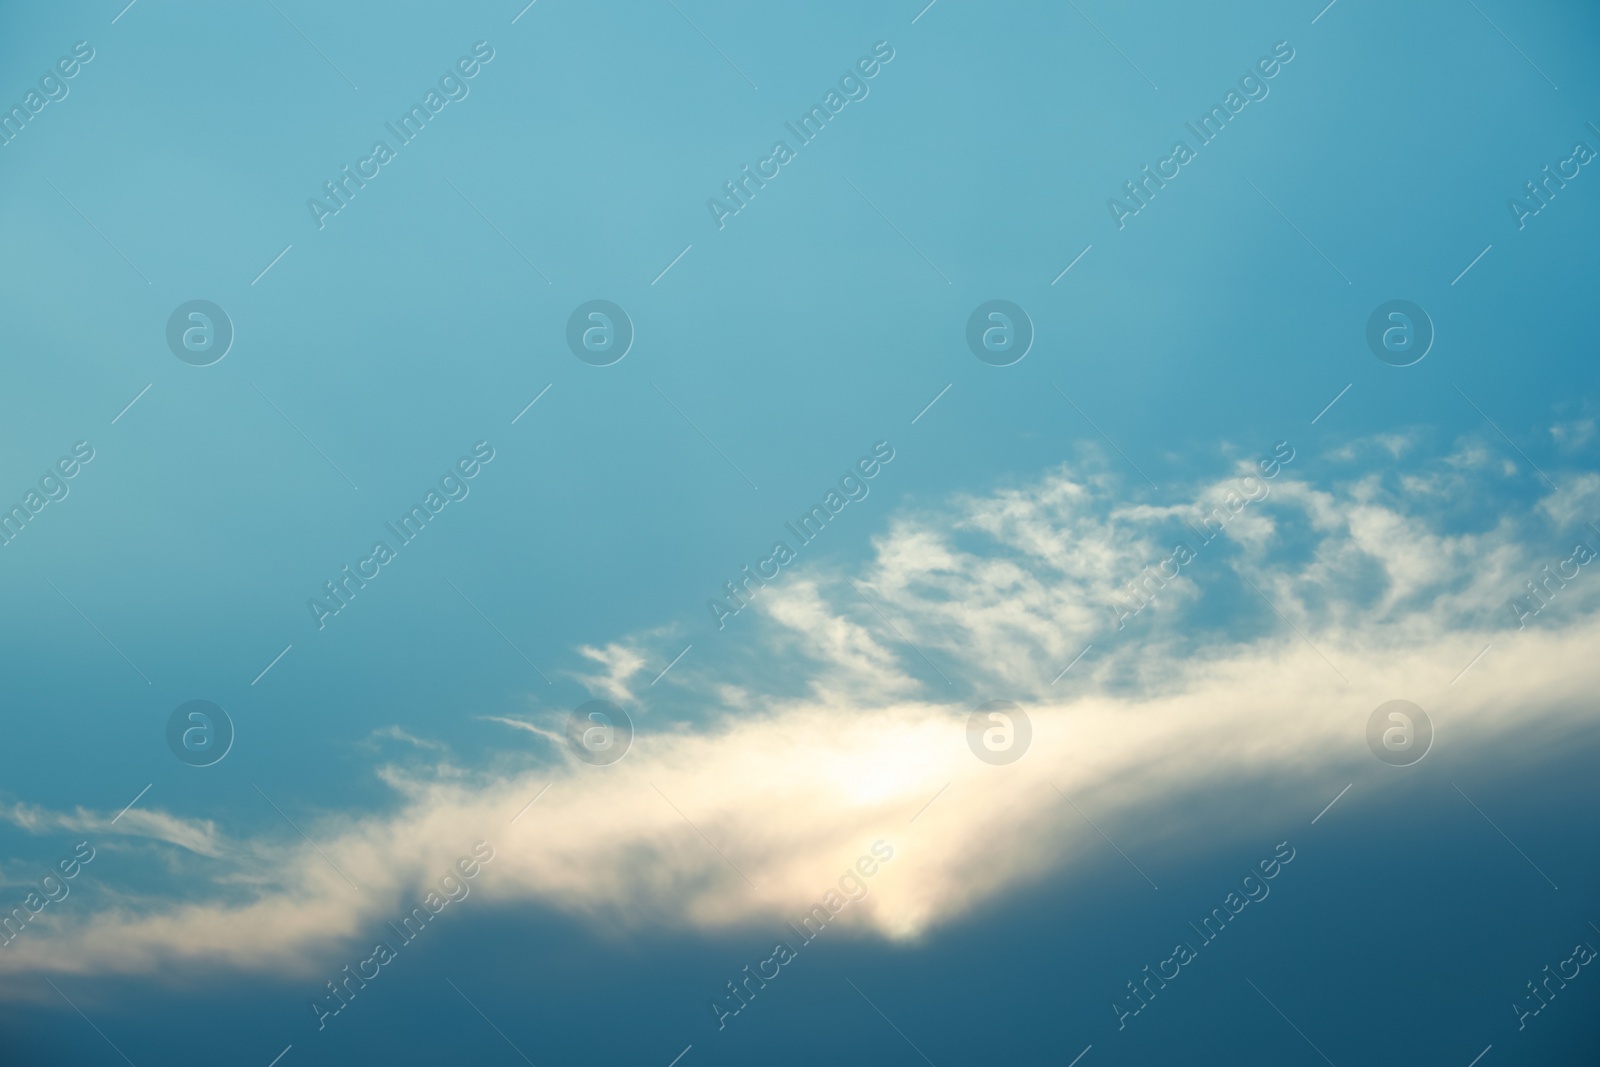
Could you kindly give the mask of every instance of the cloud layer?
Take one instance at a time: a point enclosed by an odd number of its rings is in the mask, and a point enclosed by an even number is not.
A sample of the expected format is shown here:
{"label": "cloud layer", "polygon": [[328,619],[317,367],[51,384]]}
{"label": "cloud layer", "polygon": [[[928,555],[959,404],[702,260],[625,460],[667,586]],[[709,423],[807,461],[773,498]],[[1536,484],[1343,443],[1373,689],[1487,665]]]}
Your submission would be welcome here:
{"label": "cloud layer", "polygon": [[[298,839],[225,840],[212,825],[157,812],[129,812],[114,830],[184,848],[179,897],[98,895],[93,914],[50,908],[0,953],[0,973],[197,974],[216,967],[312,977],[345,947],[367,948],[479,839],[497,850],[471,894],[495,906],[551,908],[618,937],[659,928],[714,930],[800,917],[875,840],[887,841],[896,855],[840,920],[871,936],[914,938],[1028,882],[1105,857],[1101,827],[1150,877],[1195,821],[1226,807],[1239,833],[1272,832],[1276,813],[1237,802],[1265,791],[1313,814],[1332,783],[1383,770],[1365,746],[1366,719],[1379,703],[1403,696],[1432,715],[1440,745],[1470,752],[1537,750],[1594,728],[1584,702],[1600,682],[1594,655],[1600,582],[1584,566],[1522,630],[1507,603],[1592,533],[1583,523],[1600,516],[1600,476],[1570,472],[1531,508],[1463,498],[1484,491],[1484,455],[1469,444],[1438,460],[1313,484],[1294,464],[1265,480],[1255,459],[1176,500],[1126,503],[1097,468],[1057,469],[1033,483],[895,518],[858,575],[803,569],[760,592],[752,634],[763,664],[680,665],[647,701],[635,689],[661,632],[581,651],[602,670],[593,690],[635,711],[636,743],[620,764],[595,768],[563,755],[557,721],[500,720],[526,756],[515,770],[478,773],[424,765],[382,768],[396,799],[384,813],[342,814],[305,827],[321,851]],[[1020,762],[991,767],[967,749],[967,719],[979,702],[1016,699],[1031,717],[1033,742]],[[94,813],[57,814],[18,804],[6,816],[24,829],[108,834],[110,820]],[[1223,511],[1226,531],[1207,544],[1182,520]],[[1156,575],[1181,542],[1193,558]],[[1367,446],[1405,453],[1404,440]]]}

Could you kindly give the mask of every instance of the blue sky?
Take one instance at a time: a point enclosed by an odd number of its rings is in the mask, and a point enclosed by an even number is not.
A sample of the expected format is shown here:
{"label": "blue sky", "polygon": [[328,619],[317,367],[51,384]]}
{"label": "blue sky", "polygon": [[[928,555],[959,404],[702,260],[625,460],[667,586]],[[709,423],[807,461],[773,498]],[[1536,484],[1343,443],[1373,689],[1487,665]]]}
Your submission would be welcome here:
{"label": "blue sky", "polygon": [[[1591,252],[1600,212],[1587,162],[1532,202],[1524,186],[1599,144],[1594,13],[1580,4],[1265,5],[880,3],[753,11],[714,2],[214,7],[141,1],[0,14],[0,104],[19,107],[0,152],[0,282],[8,342],[0,404],[0,506],[24,509],[0,555],[8,702],[0,764],[0,902],[30,918],[0,950],[0,1044],[16,1062],[451,1062],[902,1062],[1137,1063],[1214,1048],[1238,1062],[1589,1062],[1596,994],[1586,966],[1534,1015],[1526,984],[1597,944],[1592,644],[1600,587],[1575,545],[1600,546]],[[709,1008],[880,841],[895,853],[736,1017]],[[482,843],[495,854],[337,1017],[311,1007]],[[1296,857],[1136,1016],[1127,990],[1285,841]],[[1425,709],[1435,740],[1420,763],[1389,766],[1366,743],[1373,709],[1399,698]],[[1392,367],[1367,346],[1368,317],[1393,299],[1420,306],[1435,337],[1420,363]],[[1025,359],[995,367],[967,347],[968,317],[994,299],[1021,307],[1035,336]],[[174,708],[200,699],[224,708],[235,736],[220,762],[192,767],[167,742]],[[634,334],[625,358],[599,367],[568,347],[568,318],[597,299],[622,308]],[[197,367],[168,347],[169,318],[195,299],[221,307],[234,335],[223,359]],[[991,699],[1018,703],[1032,724],[1026,752],[997,765],[968,749],[968,718]],[[621,708],[634,734],[621,762],[595,764],[568,743],[569,715],[591,699]],[[1108,204],[1184,140],[1196,153],[1132,217]],[[307,205],[383,140],[395,153],[332,217]],[[795,154],[731,217],[707,205],[783,140]],[[795,554],[734,616],[709,606],[781,542]],[[307,607],[345,567],[379,567],[334,616]],[[787,529],[834,491],[852,496],[809,544]],[[434,90],[437,110],[408,144],[387,128]],[[787,128],[819,105],[839,109],[808,144]],[[420,504],[432,518],[409,544],[386,528]],[[1186,526],[1218,507],[1227,529],[1205,543]],[[1204,146],[1185,124],[1238,109]],[[61,881],[79,841],[95,853]]]}

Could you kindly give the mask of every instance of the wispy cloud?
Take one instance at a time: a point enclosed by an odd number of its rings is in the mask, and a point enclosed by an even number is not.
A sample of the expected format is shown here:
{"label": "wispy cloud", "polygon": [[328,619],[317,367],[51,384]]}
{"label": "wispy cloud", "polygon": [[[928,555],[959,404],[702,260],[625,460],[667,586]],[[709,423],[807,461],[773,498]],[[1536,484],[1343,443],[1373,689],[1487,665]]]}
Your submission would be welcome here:
{"label": "wispy cloud", "polygon": [[[369,930],[475,840],[488,839],[500,854],[473,890],[503,905],[554,910],[617,932],[670,926],[708,930],[787,917],[814,893],[820,873],[842,868],[880,837],[900,854],[849,913],[859,931],[909,939],[1018,887],[1103,854],[1103,839],[1059,802],[1058,787],[1153,873],[1182,854],[1188,831],[1226,808],[1234,833],[1263,831],[1286,805],[1314,815],[1343,784],[1362,781],[1343,805],[1366,803],[1395,776],[1373,777],[1362,728],[1376,705],[1401,696],[1429,709],[1459,755],[1503,753],[1555,744],[1586,729],[1600,664],[1588,651],[1600,633],[1600,581],[1575,583],[1555,609],[1519,632],[1504,602],[1571,537],[1563,523],[1588,505],[1474,509],[1494,519],[1463,523],[1458,502],[1407,492],[1399,476],[1370,472],[1325,485],[1285,472],[1121,631],[1108,601],[1126,582],[1169,553],[1185,508],[1210,509],[1241,476],[1231,470],[1174,500],[1130,508],[1100,476],[1059,469],[1030,484],[895,517],[865,565],[838,574],[814,567],[764,590],[745,640],[761,654],[730,660],[713,683],[693,673],[653,710],[676,725],[640,730],[626,759],[604,768],[569,759],[559,731],[532,718],[483,717],[552,742],[529,752],[524,769],[491,773],[385,768],[401,800],[391,811],[307,821],[305,830],[363,891],[354,892],[317,852],[289,834],[248,842],[249,863],[272,872],[240,897],[126,900],[9,946],[0,970],[144,974],[222,967],[310,974],[326,954]],[[965,723],[975,705],[993,697],[1020,701],[1033,721],[1033,748],[1010,768],[985,765],[966,748]],[[647,638],[631,637],[583,653],[600,666],[595,691],[630,706]],[[186,836],[220,882],[239,865],[203,825],[148,811],[134,825],[164,841]],[[1450,477],[1444,458],[1411,467],[1413,476]],[[1091,641],[1095,650],[1057,687],[1049,683]],[[1450,683],[1491,640],[1494,647],[1457,686]],[[62,819],[17,806],[11,822]],[[869,610],[845,579],[856,581],[883,614]],[[928,680],[923,653],[952,681]],[[548,783],[548,793],[513,824],[510,820]]]}
{"label": "wispy cloud", "polygon": [[100,839],[111,837],[141,838],[171,844],[201,856],[222,857],[227,849],[213,821],[183,819],[158,810],[131,807],[117,819],[117,811],[93,812],[78,807],[71,812],[56,811],[23,803],[14,803],[0,809],[0,819],[32,834],[60,831],[77,834],[89,833]]}
{"label": "wispy cloud", "polygon": [[480,716],[482,720],[501,724],[519,730],[525,731],[546,740],[555,745],[561,745],[565,744],[565,739],[559,731],[553,730],[523,719],[501,716]]}
{"label": "wispy cloud", "polygon": [[380,740],[384,739],[400,741],[410,745],[415,748],[436,751],[447,751],[450,747],[443,742],[420,738],[410,733],[396,724],[373,730],[369,736],[369,740]]}
{"label": "wispy cloud", "polygon": [[645,671],[648,662],[646,653],[633,643],[613,642],[600,648],[584,645],[577,649],[581,655],[599,665],[600,671],[573,672],[573,676],[591,690],[615,702],[631,702],[634,698],[631,682]]}

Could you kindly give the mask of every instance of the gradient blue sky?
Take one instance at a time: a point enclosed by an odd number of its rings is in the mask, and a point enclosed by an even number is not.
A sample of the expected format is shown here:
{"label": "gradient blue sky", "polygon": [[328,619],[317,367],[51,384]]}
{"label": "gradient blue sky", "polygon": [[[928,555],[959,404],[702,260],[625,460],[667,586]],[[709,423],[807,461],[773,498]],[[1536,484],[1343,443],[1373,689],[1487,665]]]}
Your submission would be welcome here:
{"label": "gradient blue sky", "polygon": [[[1521,230],[1506,203],[1581,140],[1600,150],[1596,12],[1581,3],[1266,4],[881,3],[753,9],[719,2],[208,5],[141,0],[0,13],[0,101],[9,109],[79,40],[95,55],[0,154],[0,298],[7,346],[0,402],[0,505],[11,506],[81,440],[95,456],[0,554],[6,743],[0,746],[0,911],[84,839],[97,857],[0,955],[0,1058],[19,1063],[239,1063],[492,1062],[743,1063],[1100,1062],[1447,1063],[1592,1063],[1599,979],[1584,973],[1521,1029],[1509,1003],[1599,931],[1594,702],[1600,584],[1587,567],[1521,630],[1508,603],[1581,540],[1600,550],[1593,243],[1600,234],[1600,180],[1587,165]],[[480,838],[497,850],[464,899],[320,1032],[308,1002]],[[877,839],[897,849],[868,892],[724,1030],[706,1006]],[[1122,1031],[1109,1004],[1283,840],[1298,850],[1264,899]],[[1118,631],[1110,599],[1282,441],[1295,459],[1151,606]],[[305,604],[481,440],[496,458],[323,630]],[[771,586],[719,631],[707,602],[882,441],[895,457]],[[456,100],[320,230],[307,205],[479,41],[494,53]],[[722,229],[705,204],[882,41],[894,59]],[[1294,59],[1123,229],[1106,206],[1281,41]],[[633,717],[634,750],[612,768],[574,761],[559,736],[570,709],[600,697]],[[1403,697],[1433,716],[1436,748],[1415,767],[1385,767],[1364,743],[1370,711]],[[167,716],[193,698],[225,707],[238,734],[223,762],[194,769],[167,749]],[[1034,749],[995,768],[966,749],[966,717],[988,699],[1018,700],[1034,719]],[[1437,337],[1420,364],[1392,368],[1366,348],[1367,316],[1397,297],[1424,307]],[[1037,333],[1026,359],[997,369],[966,348],[967,316],[991,298],[1020,304]],[[626,308],[637,335],[625,360],[595,368],[566,348],[567,316],[593,298]],[[236,331],[226,359],[194,368],[167,349],[167,317],[193,298],[220,304]]]}

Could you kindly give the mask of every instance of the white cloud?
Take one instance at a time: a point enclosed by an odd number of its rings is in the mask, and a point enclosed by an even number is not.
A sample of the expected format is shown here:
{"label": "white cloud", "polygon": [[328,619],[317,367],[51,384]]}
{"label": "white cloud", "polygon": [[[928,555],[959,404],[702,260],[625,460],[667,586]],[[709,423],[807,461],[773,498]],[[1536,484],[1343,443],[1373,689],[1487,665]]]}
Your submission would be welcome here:
{"label": "white cloud", "polygon": [[79,807],[70,813],[52,811],[33,805],[14,803],[8,808],[0,808],[0,819],[34,834],[56,831],[92,835],[103,839],[107,837],[143,838],[174,845],[198,855],[216,857],[224,855],[226,849],[213,821],[182,819],[163,812],[140,808],[130,808],[119,815],[91,812]]}
{"label": "white cloud", "polygon": [[564,736],[559,732],[526,720],[502,716],[481,716],[483,720],[497,723],[541,737],[554,745],[559,746],[564,743]]}
{"label": "white cloud", "polygon": [[1596,418],[1590,417],[1557,422],[1551,426],[1549,431],[1555,443],[1565,451],[1577,451],[1594,439],[1596,427]]}
{"label": "white cloud", "polygon": [[[200,888],[178,901],[113,897],[100,909],[27,930],[0,955],[0,972],[161,973],[215,966],[312,976],[345,946],[364,947],[480,838],[498,853],[473,884],[474,905],[547,908],[617,932],[664,927],[708,930],[798,916],[878,838],[897,853],[841,920],[888,938],[913,938],[1035,878],[1105,857],[1105,841],[1054,791],[1058,788],[1154,875],[1185,848],[1185,830],[1227,808],[1237,834],[1273,834],[1326,804],[1332,783],[1359,782],[1346,804],[1372,802],[1397,776],[1367,752],[1363,729],[1373,707],[1396,696],[1416,701],[1433,715],[1441,741],[1462,752],[1510,754],[1556,743],[1586,725],[1600,664],[1588,651],[1600,633],[1600,580],[1565,591],[1570,608],[1515,631],[1504,605],[1546,552],[1552,509],[1470,530],[1443,528],[1432,502],[1372,476],[1320,488],[1284,472],[1267,498],[1248,505],[1125,630],[1116,630],[1109,596],[1170,551],[1180,512],[1210,510],[1237,475],[1200,488],[1180,505],[1119,506],[1105,485],[1058,470],[1027,486],[896,519],[855,578],[870,607],[841,575],[806,569],[765,590],[748,636],[764,653],[712,680],[682,668],[626,758],[610,768],[542,759],[564,742],[552,723],[493,715],[489,719],[539,736],[522,771],[383,770],[399,798],[392,812],[331,817],[307,828],[328,858],[289,835],[225,850],[210,827],[147,811],[132,825],[162,840],[186,839]],[[1032,749],[1011,767],[986,766],[966,748],[965,723],[975,705],[996,696],[1021,701],[1035,726]],[[632,638],[582,652],[604,668],[593,684],[613,701],[637,706],[630,682],[653,657]],[[662,726],[675,700],[695,705],[694,725]],[[1050,681],[1090,641],[1095,648],[1058,686]],[[781,680],[766,660],[780,655],[801,682]],[[1450,682],[1490,640],[1494,646],[1457,685]],[[36,827],[47,817],[29,808],[11,820]],[[242,897],[239,871],[253,872]]]}
{"label": "white cloud", "polygon": [[645,668],[647,660],[635,644],[612,642],[601,648],[582,646],[577,650],[582,656],[599,664],[602,669],[597,672],[576,672],[572,675],[592,690],[615,702],[630,702],[635,698],[629,682]]}
{"label": "white cloud", "polygon": [[449,746],[442,742],[432,741],[417,737],[397,725],[391,725],[375,730],[369,735],[369,739],[386,739],[402,741],[415,748],[440,751],[447,750]]}

